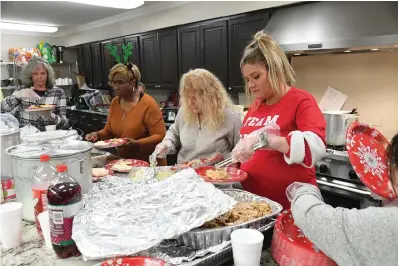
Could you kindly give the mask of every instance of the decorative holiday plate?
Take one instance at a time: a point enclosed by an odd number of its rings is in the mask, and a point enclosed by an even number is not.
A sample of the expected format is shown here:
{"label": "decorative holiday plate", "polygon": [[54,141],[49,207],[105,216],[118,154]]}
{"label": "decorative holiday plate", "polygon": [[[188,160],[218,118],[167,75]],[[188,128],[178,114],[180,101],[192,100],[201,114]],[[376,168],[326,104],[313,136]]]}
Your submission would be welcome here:
{"label": "decorative holiday plate", "polygon": [[165,261],[148,257],[126,257],[122,258],[117,258],[108,260],[101,263],[100,266],[165,266],[170,265],[165,262]]}
{"label": "decorative holiday plate", "polygon": [[106,164],[105,168],[117,172],[125,173],[129,173],[132,169],[133,167],[144,166],[148,167],[149,165],[149,163],[144,161],[132,159],[120,159],[118,160],[113,160]]}
{"label": "decorative holiday plate", "polygon": [[376,129],[366,124],[359,122],[354,122],[349,128],[347,132],[347,140],[346,147],[349,158],[353,168],[362,182],[373,192],[385,198],[395,198],[396,196],[393,190],[388,174],[386,153],[389,143],[387,139]]}
{"label": "decorative holiday plate", "polygon": [[94,143],[94,147],[98,149],[105,149],[117,147],[121,146],[127,143],[128,141],[128,139],[124,138],[113,138],[115,139],[111,139],[102,141],[97,141],[99,142]]}
{"label": "decorative holiday plate", "polygon": [[222,169],[217,169],[213,166],[204,166],[196,168],[195,169],[196,173],[202,177],[205,181],[213,184],[224,185],[231,184],[239,182],[241,182],[247,179],[248,175],[245,171],[232,167],[220,168]]}
{"label": "decorative holiday plate", "polygon": [[178,164],[172,167],[172,170],[182,170],[188,168],[194,168],[208,165],[212,165],[224,160],[224,156],[220,154],[215,154],[215,155],[207,157],[196,159],[186,162]]}
{"label": "decorative holiday plate", "polygon": [[318,249],[303,233],[295,224],[290,210],[286,210],[278,217],[275,225],[272,243],[272,255],[278,264],[282,266],[293,265],[303,265],[322,266],[326,265],[331,266],[337,266],[337,264]]}
{"label": "decorative holiday plate", "polygon": [[113,171],[109,169],[103,168],[92,168],[92,178],[93,182],[99,181],[101,179],[109,175],[112,175],[113,173]]}

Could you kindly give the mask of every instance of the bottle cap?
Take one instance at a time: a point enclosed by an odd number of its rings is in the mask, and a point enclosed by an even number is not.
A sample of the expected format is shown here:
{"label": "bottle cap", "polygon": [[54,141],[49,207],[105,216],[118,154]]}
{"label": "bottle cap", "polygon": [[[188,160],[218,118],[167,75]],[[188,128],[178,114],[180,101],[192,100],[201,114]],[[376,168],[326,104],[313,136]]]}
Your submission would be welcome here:
{"label": "bottle cap", "polygon": [[61,172],[60,173],[68,171],[67,170],[67,165],[63,164],[58,164],[56,167],[57,172]]}
{"label": "bottle cap", "polygon": [[48,154],[44,154],[40,156],[40,162],[49,162],[50,158]]}

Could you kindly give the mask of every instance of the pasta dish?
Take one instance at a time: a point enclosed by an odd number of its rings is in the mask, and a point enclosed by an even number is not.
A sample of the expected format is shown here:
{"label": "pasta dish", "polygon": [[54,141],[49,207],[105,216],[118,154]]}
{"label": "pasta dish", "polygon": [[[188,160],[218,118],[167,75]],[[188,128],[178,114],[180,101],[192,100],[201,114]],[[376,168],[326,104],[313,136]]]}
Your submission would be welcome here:
{"label": "pasta dish", "polygon": [[226,213],[212,220],[207,222],[200,227],[203,228],[214,228],[218,227],[235,225],[240,224],[271,214],[272,212],[271,206],[267,203],[263,202],[240,202],[235,205],[233,209]]}

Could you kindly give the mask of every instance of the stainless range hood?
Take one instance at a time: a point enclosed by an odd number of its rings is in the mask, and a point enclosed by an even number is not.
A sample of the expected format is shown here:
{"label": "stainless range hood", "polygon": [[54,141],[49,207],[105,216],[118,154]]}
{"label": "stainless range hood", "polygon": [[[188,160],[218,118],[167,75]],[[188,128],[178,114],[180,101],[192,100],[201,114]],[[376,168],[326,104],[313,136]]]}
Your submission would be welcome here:
{"label": "stainless range hood", "polygon": [[284,7],[276,10],[272,16],[264,31],[272,36],[281,46],[287,54],[301,53],[308,54],[340,52],[348,50],[356,51],[375,49],[381,49],[398,50],[398,2],[341,2],[313,2]]}

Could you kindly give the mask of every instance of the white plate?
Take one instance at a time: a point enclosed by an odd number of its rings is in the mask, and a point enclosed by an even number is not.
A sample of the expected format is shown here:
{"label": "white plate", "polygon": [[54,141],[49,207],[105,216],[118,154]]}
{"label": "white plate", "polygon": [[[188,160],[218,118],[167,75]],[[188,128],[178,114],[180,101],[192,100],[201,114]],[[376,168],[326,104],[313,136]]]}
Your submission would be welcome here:
{"label": "white plate", "polygon": [[24,111],[29,112],[40,112],[47,111],[51,111],[55,109],[55,107],[47,107],[43,108],[31,109],[26,108],[28,109],[24,109]]}

